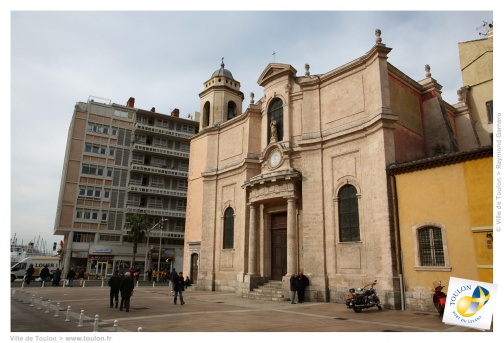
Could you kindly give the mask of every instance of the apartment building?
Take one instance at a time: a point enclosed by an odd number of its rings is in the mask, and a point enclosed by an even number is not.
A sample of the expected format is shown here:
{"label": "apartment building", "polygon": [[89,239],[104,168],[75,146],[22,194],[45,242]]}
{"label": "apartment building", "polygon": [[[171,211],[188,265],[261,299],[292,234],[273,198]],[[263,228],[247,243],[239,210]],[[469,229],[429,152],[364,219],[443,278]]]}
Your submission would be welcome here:
{"label": "apartment building", "polygon": [[[87,102],[76,103],[69,130],[54,229],[54,235],[64,235],[64,250],[63,265],[65,270],[85,268],[88,273],[105,276],[110,275],[116,268],[122,270],[137,267],[143,271],[150,267],[168,269],[174,267],[181,271],[185,228],[189,157],[189,138],[196,133],[199,123],[179,117],[179,109],[174,109],[170,115],[157,113],[154,107],[150,111],[134,108],[135,98],[130,98],[125,105],[116,104],[106,99],[90,97]],[[127,213],[139,213],[147,215],[150,226],[146,237],[138,246],[135,262],[132,267],[133,245],[127,233]],[[166,218],[162,226],[157,223]]]}

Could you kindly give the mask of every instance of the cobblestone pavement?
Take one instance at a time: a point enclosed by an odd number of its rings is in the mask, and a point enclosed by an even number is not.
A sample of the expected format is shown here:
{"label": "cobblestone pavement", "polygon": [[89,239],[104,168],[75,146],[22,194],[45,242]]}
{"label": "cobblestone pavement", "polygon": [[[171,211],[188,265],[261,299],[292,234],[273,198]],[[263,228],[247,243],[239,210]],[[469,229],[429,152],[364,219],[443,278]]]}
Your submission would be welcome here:
{"label": "cobblestone pavement", "polygon": [[[153,287],[146,284],[136,287],[131,302],[130,313],[109,307],[109,287],[100,283],[92,287],[41,287],[33,285],[22,288],[11,288],[11,332],[93,332],[95,329],[100,332],[180,332],[184,333],[205,332],[389,332],[416,332],[420,333],[439,332],[479,332],[489,338],[494,333],[482,332],[464,327],[445,325],[435,313],[426,313],[407,311],[368,309],[358,313],[348,309],[343,304],[327,303],[314,303],[292,304],[288,301],[279,302],[254,300],[242,298],[234,293],[199,291],[191,290],[184,292],[185,305],[174,305],[173,298],[167,285]],[[32,326],[26,325],[26,318],[44,318],[42,325]]]}

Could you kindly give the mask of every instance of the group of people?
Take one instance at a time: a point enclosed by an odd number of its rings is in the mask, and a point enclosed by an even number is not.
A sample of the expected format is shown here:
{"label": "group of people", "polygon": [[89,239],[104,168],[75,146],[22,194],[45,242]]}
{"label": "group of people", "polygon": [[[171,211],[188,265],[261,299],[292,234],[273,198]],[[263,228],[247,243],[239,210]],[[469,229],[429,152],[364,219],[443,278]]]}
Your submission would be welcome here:
{"label": "group of people", "polygon": [[[128,271],[122,276],[119,275],[119,271],[115,270],[113,274],[108,281],[108,284],[110,288],[110,308],[117,307],[121,311],[129,312],[130,308],[131,297],[132,297],[135,285],[133,271]],[[182,272],[177,273],[174,267],[168,276],[171,286],[171,290],[174,295],[174,304],[177,305],[177,297],[180,301],[180,305],[184,305],[183,292],[188,285],[189,287],[191,283],[188,276],[185,281]],[[121,296],[121,300],[119,304],[119,292]],[[152,277],[155,275],[153,270]]]}
{"label": "group of people", "polygon": [[[52,275],[47,264],[40,271],[39,275],[39,279],[41,282],[41,287],[46,282],[52,279],[52,286],[59,286],[59,282],[61,281],[62,272],[62,268],[57,268]],[[33,278],[35,271],[33,264],[30,264],[27,270],[24,278],[26,285],[29,285]]]}
{"label": "group of people", "polygon": [[301,272],[300,271],[298,275],[292,274],[290,280],[291,302],[291,304],[295,304],[295,298],[297,292],[298,299],[298,303],[303,303],[305,298],[305,288],[310,285],[309,284],[309,279]]}

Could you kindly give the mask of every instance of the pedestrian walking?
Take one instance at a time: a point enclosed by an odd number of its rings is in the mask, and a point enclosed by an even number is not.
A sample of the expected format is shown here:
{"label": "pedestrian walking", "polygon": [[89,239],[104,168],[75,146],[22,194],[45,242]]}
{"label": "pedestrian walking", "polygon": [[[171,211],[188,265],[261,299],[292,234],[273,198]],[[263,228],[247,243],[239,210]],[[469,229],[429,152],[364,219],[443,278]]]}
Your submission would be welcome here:
{"label": "pedestrian walking", "polygon": [[305,294],[305,289],[308,285],[309,287],[309,281],[307,277],[301,272],[300,272],[297,278],[297,289],[298,299],[298,303],[302,303],[304,302]]}
{"label": "pedestrian walking", "polygon": [[39,276],[41,283],[41,287],[42,285],[43,287],[44,283],[50,275],[49,268],[48,270],[48,265],[45,265],[43,269],[41,271]]}
{"label": "pedestrian walking", "polygon": [[184,305],[185,303],[183,299],[183,294],[185,284],[184,281],[183,274],[181,271],[174,279],[173,284],[174,282],[174,303],[176,306],[177,302],[177,295],[179,295],[179,297],[181,305]]}
{"label": "pedestrian walking", "polygon": [[[290,280],[291,301],[291,304],[295,304],[295,296],[298,288],[297,287],[297,279],[295,274],[292,274]],[[299,296],[298,298],[298,303],[299,301]]]}
{"label": "pedestrian walking", "polygon": [[152,273],[153,280],[154,282],[157,281],[158,272],[156,268],[155,268]]}
{"label": "pedestrian walking", "polygon": [[150,267],[148,271],[147,270],[147,275],[148,281],[151,281],[152,279],[152,275],[153,271],[151,267]]}
{"label": "pedestrian walking", "polygon": [[129,312],[130,306],[130,299],[133,294],[134,286],[134,280],[132,275],[130,272],[126,272],[121,280],[120,287],[121,299],[120,306],[119,310],[122,311],[124,307],[125,311],[125,312]]}
{"label": "pedestrian walking", "polygon": [[53,275],[53,279],[52,286],[59,286],[59,282],[61,281],[61,277],[62,271],[60,268],[57,268]]}
{"label": "pedestrian walking", "polygon": [[32,279],[34,273],[34,269],[33,264],[30,264],[29,267],[26,272],[25,277],[25,281],[27,285],[29,285]]}
{"label": "pedestrian walking", "polygon": [[73,287],[73,282],[76,276],[76,273],[74,268],[71,268],[67,275],[68,285],[68,287]]}
{"label": "pedestrian walking", "polygon": [[110,308],[113,308],[114,304],[114,299],[115,301],[115,308],[117,308],[119,303],[118,299],[121,281],[118,270],[115,270],[113,274],[109,279],[108,281],[108,285],[110,288]]}

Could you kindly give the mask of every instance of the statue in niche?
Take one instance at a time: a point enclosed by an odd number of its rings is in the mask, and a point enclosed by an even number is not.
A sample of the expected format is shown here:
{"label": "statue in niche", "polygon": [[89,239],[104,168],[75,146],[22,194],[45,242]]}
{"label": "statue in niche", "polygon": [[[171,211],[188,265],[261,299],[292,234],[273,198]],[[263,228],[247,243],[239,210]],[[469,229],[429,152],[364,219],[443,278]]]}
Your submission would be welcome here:
{"label": "statue in niche", "polygon": [[271,136],[269,144],[277,142],[278,139],[277,134],[277,124],[275,119],[273,118],[271,118],[270,126],[270,130]]}

